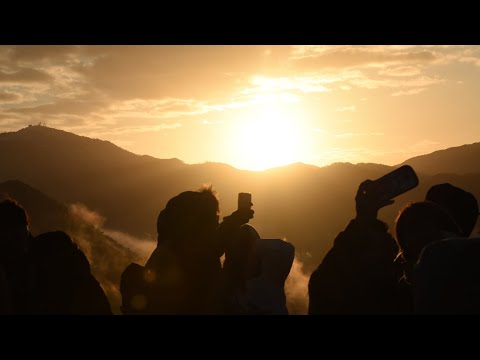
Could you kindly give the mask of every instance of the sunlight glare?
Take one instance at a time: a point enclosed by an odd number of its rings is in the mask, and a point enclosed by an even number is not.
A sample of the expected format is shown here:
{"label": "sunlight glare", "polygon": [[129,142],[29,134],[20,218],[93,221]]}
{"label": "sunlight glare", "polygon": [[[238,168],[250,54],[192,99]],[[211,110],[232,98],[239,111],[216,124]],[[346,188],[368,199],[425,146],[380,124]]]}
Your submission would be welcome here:
{"label": "sunlight glare", "polygon": [[236,156],[238,167],[250,170],[263,170],[300,161],[301,157],[301,137],[299,125],[299,120],[294,118],[289,110],[284,107],[280,101],[270,101],[259,106],[247,119],[243,119],[239,133],[236,134],[237,152]]}

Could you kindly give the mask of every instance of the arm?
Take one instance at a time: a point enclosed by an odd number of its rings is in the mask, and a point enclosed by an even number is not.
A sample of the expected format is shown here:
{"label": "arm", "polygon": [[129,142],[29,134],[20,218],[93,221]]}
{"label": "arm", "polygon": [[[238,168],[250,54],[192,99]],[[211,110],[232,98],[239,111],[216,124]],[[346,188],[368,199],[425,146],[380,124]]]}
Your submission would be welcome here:
{"label": "arm", "polygon": [[221,245],[221,252],[220,257],[222,255],[229,242],[234,236],[237,231],[241,228],[241,226],[249,222],[249,220],[253,218],[254,212],[252,209],[235,210],[231,215],[224,217],[222,222],[219,226],[218,231],[218,239]]}

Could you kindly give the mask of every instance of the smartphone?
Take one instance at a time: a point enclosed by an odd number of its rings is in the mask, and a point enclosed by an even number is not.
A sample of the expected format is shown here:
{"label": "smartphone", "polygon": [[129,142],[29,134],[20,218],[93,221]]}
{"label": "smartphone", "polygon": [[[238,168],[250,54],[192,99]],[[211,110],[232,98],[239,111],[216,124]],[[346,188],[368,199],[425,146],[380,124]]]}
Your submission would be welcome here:
{"label": "smartphone", "polygon": [[251,198],[252,200],[251,194],[249,193],[239,193],[238,196],[238,209],[250,209],[252,205]]}
{"label": "smartphone", "polygon": [[400,195],[416,187],[419,182],[418,178],[412,167],[408,165],[405,165],[397,169],[372,182],[369,186],[367,192],[374,192],[380,200],[388,200]]}

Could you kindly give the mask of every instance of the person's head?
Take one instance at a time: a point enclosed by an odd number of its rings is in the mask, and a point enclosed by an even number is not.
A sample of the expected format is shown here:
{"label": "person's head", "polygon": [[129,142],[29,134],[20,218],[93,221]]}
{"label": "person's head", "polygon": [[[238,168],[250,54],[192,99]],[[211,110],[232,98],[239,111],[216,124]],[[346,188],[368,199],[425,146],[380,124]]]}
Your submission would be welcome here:
{"label": "person's head", "polygon": [[434,202],[426,201],[421,202],[414,202],[406,206],[400,213],[396,220],[396,236],[403,256],[410,268],[416,263],[423,248],[428,244],[434,241],[448,237],[459,236],[461,231],[459,227],[444,208]]}
{"label": "person's head", "polygon": [[29,236],[29,219],[27,214],[23,207],[14,200],[15,199],[7,198],[0,202],[0,248],[1,248],[0,252],[5,252],[4,256],[8,256],[10,252],[26,252]]}
{"label": "person's head", "polygon": [[185,191],[169,200],[165,208],[160,213],[157,221],[158,243],[166,242],[175,247],[187,250],[197,250],[208,249],[209,246],[214,246],[213,242],[216,240],[216,234],[219,223],[219,201],[212,187],[204,187],[197,191]]}
{"label": "person's head", "polygon": [[41,234],[35,237],[30,246],[30,256],[35,266],[47,271],[62,272],[66,271],[84,274],[90,272],[90,265],[88,260],[83,252],[67,233],[60,231],[53,231]]}
{"label": "person's head", "polygon": [[447,183],[433,185],[427,192],[425,200],[434,202],[440,205],[446,209],[462,230],[462,236],[469,237],[476,223],[479,211],[478,202],[474,195],[462,189]]}
{"label": "person's head", "polygon": [[38,235],[32,240],[29,250],[30,289],[31,311],[36,314],[81,314],[84,310],[96,305],[94,299],[89,296],[91,274],[88,260],[83,252],[67,233],[61,231],[54,231]]}

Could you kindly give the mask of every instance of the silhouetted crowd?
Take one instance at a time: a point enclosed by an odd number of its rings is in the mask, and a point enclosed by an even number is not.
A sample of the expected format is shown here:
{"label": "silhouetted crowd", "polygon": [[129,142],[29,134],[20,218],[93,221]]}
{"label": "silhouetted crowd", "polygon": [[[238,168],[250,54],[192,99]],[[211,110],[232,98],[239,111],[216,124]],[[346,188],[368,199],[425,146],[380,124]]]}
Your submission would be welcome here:
{"label": "silhouetted crowd", "polygon": [[[355,198],[356,216],[334,240],[334,244],[310,278],[308,286],[309,314],[466,314],[480,313],[480,238],[470,238],[479,213],[477,200],[472,194],[448,183],[435,185],[428,190],[424,200],[406,204],[396,219],[394,234],[390,233],[387,225],[377,217],[379,209],[391,204],[394,200],[377,197],[371,187],[372,181],[368,180],[360,184]],[[282,239],[265,239],[247,222],[254,217],[253,205],[240,207],[220,222],[218,197],[212,187],[204,187],[197,191],[185,191],[169,200],[157,219],[157,246],[145,264],[131,263],[122,273],[119,286],[122,298],[121,313],[129,315],[166,314],[289,315],[284,287],[295,257],[295,247]],[[0,202],[0,314],[66,314],[109,315],[113,314],[105,292],[91,271],[88,259],[72,238],[61,230],[33,236],[30,232],[28,214],[13,198],[6,198]]]}

